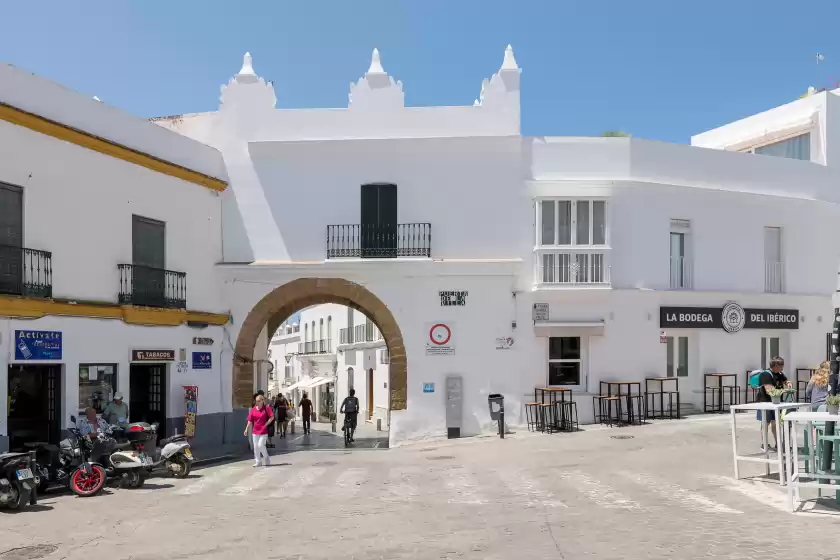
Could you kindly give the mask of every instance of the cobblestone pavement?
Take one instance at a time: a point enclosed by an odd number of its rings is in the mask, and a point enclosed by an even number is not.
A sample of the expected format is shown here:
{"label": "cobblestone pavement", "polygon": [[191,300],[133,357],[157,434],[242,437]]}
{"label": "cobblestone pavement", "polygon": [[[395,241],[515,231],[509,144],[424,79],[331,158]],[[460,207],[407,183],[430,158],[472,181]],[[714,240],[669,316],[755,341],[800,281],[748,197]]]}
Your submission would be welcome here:
{"label": "cobblestone pavement", "polygon": [[[0,513],[0,560],[38,557],[1,553],[21,546],[52,545],[58,548],[47,559],[107,558],[132,560],[194,558],[357,559],[632,559],[788,559],[805,557],[804,545],[810,542],[807,557],[812,560],[837,558],[835,539],[838,518],[825,507],[795,514],[786,512],[786,495],[775,483],[732,479],[731,440],[726,417],[703,418],[628,428],[594,429],[578,434],[515,434],[503,440],[483,439],[423,444],[390,450],[304,451],[274,455],[271,468],[253,468],[249,460],[201,469],[185,480],[152,479],[140,490],[112,488],[99,497],[83,499],[66,494],[47,494],[37,509],[16,513]],[[757,430],[746,421],[741,443],[746,447],[757,441]],[[757,474],[761,469],[746,464],[745,474]]]}

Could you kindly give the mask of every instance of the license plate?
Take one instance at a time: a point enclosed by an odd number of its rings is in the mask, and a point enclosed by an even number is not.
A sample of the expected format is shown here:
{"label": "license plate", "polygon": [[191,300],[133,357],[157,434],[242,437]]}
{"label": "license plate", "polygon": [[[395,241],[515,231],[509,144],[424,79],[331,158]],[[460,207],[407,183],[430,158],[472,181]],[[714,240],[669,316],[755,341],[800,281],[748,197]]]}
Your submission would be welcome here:
{"label": "license plate", "polygon": [[31,469],[22,469],[17,471],[17,477],[19,480],[23,480],[30,479],[34,478]]}
{"label": "license plate", "polygon": [[192,459],[193,457],[190,449],[188,448],[184,450],[184,453],[187,458]]}
{"label": "license plate", "polygon": [[154,463],[153,459],[150,457],[147,456],[143,458],[143,465],[148,466],[152,466]]}

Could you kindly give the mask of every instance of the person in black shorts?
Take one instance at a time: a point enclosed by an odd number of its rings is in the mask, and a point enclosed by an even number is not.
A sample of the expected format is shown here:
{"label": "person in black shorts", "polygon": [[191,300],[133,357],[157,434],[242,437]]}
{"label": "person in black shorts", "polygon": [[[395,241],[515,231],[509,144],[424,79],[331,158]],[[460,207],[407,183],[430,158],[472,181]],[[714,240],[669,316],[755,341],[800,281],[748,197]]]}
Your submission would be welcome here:
{"label": "person in black shorts", "polygon": [[[345,414],[346,419],[348,419],[353,430],[350,440],[354,441],[355,430],[357,426],[357,421],[359,410],[359,401],[357,397],[355,397],[355,389],[349,389],[349,396],[345,398],[340,407],[340,412]],[[341,430],[345,430],[343,426]]]}
{"label": "person in black shorts", "polygon": [[[773,400],[767,391],[773,388],[782,389],[791,387],[791,384],[783,372],[784,364],[784,360],[780,357],[775,357],[771,359],[769,368],[760,374],[759,379],[759,383],[760,387],[756,393],[756,402],[770,402]],[[776,432],[775,415],[775,411],[766,411],[767,419],[777,447],[778,445],[778,436]],[[762,418],[762,411],[758,410],[756,416],[759,422]]]}

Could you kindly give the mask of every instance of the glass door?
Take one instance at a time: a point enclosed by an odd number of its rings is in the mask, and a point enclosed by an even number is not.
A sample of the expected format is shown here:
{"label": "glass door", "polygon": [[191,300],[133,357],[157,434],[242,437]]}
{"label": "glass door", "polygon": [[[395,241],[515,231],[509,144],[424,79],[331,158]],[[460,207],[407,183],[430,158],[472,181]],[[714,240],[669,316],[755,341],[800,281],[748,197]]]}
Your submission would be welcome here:
{"label": "glass door", "polygon": [[679,379],[680,396],[681,403],[691,403],[691,394],[693,382],[689,376],[689,336],[668,336],[666,340],[667,349],[666,374],[667,377],[676,377]]}
{"label": "glass door", "polygon": [[761,337],[761,368],[765,369],[769,367],[769,363],[772,358],[780,356],[780,337]]}

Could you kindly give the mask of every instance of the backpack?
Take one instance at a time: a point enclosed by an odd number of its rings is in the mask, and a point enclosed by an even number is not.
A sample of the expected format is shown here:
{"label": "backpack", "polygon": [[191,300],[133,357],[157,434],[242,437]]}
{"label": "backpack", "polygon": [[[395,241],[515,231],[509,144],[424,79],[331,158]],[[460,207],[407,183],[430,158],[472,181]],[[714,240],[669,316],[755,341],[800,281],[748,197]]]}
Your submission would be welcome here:
{"label": "backpack", "polygon": [[353,413],[357,412],[358,406],[358,399],[355,397],[349,397],[345,404],[345,413]]}
{"label": "backpack", "polygon": [[759,380],[762,373],[768,372],[769,370],[764,369],[760,370],[754,370],[750,373],[749,378],[749,386],[754,389],[757,389],[761,387]]}

